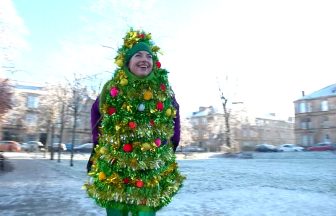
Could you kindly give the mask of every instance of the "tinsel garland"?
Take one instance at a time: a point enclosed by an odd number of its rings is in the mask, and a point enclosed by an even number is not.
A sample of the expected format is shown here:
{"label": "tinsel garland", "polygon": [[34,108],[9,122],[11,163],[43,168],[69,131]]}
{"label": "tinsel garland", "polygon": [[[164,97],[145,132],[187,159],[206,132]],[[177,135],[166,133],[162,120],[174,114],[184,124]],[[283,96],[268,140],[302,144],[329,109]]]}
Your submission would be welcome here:
{"label": "tinsel garland", "polygon": [[[106,208],[125,207],[131,210],[137,210],[146,206],[157,210],[168,204],[175,193],[179,190],[185,177],[179,173],[178,168],[170,139],[174,131],[174,118],[176,114],[176,110],[172,103],[173,94],[168,81],[167,71],[161,68],[161,64],[158,60],[157,55],[159,48],[152,43],[150,34],[138,31],[134,31],[131,29],[124,39],[124,45],[119,49],[116,59],[117,68],[112,79],[105,84],[100,97],[100,111],[103,116],[100,131],[99,143],[95,149],[95,154],[92,159],[93,165],[90,173],[91,181],[86,183],[85,187],[89,196],[95,199],[98,204]],[[151,45],[153,53],[154,66],[150,76],[144,79],[138,78],[131,74],[125,64],[125,54],[136,42],[144,41]]]}

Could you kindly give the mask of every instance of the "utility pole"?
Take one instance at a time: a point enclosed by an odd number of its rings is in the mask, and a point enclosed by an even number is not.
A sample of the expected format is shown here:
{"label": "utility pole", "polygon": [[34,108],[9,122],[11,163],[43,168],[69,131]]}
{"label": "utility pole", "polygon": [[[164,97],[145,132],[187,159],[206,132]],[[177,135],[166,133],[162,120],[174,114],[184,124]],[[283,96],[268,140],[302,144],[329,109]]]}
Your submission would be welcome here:
{"label": "utility pole", "polygon": [[[225,143],[226,147],[230,148],[230,150],[232,150],[231,145],[231,132],[230,119],[231,115],[230,114],[230,110],[227,109],[228,98],[225,97],[223,92],[221,88],[220,89],[220,84],[217,76],[217,82],[220,95],[220,97],[224,113],[224,121],[225,129],[224,133],[225,139]],[[226,80],[228,79],[226,76]]]}
{"label": "utility pole", "polygon": [[[233,112],[232,114],[232,109],[230,105],[228,108],[229,103],[228,102],[228,98],[224,96],[224,94],[218,82],[218,86],[222,105],[224,113],[224,118],[225,132],[224,130],[225,142],[226,146],[230,149],[230,153],[235,153],[240,150],[239,149],[239,144],[238,144],[236,139],[235,138],[235,132],[237,128],[237,124],[236,126],[237,121],[236,117]],[[232,105],[240,104],[244,103],[239,101],[240,102],[232,102]],[[226,78],[226,82],[228,80],[227,76]],[[234,129],[233,131],[231,130]]]}
{"label": "utility pole", "polygon": [[227,147],[231,148],[231,137],[230,120],[230,113],[227,109],[227,105],[228,99],[224,97],[223,93],[219,87],[219,90],[221,94],[221,99],[224,113],[225,127],[225,142]]}

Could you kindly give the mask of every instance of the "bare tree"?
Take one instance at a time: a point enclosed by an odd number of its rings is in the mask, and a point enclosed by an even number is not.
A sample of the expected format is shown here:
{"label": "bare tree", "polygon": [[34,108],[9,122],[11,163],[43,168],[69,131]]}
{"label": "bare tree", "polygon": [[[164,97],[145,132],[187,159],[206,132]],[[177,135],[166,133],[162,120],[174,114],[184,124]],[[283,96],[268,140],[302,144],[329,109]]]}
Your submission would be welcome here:
{"label": "bare tree", "polygon": [[73,166],[73,157],[74,151],[73,153],[73,148],[76,143],[77,131],[78,125],[78,121],[80,118],[82,108],[87,105],[86,102],[88,101],[89,95],[88,91],[86,87],[82,85],[82,81],[84,80],[91,79],[91,76],[79,77],[75,74],[75,77],[72,83],[69,83],[71,87],[70,87],[72,92],[71,99],[69,106],[71,110],[73,123],[72,132],[72,140],[71,151],[70,166]]}
{"label": "bare tree", "polygon": [[13,104],[12,103],[12,98],[13,94],[12,92],[12,88],[9,83],[8,79],[4,79],[0,78],[0,120],[2,116],[11,109]]}
{"label": "bare tree", "polygon": [[[68,116],[68,109],[70,98],[70,90],[66,86],[59,84],[55,85],[47,85],[43,94],[40,99],[40,105],[39,107],[41,115],[39,117],[40,127],[46,129],[46,133],[48,134],[48,138],[46,144],[46,149],[48,149],[48,144],[51,144],[51,149],[50,147],[51,153],[51,160],[53,160],[54,152],[54,148],[52,145],[56,140],[55,139],[57,136],[58,144],[58,162],[60,162],[61,144],[63,140],[63,134],[64,128],[68,122],[65,120],[69,119]],[[59,132],[55,131],[55,129],[59,129]],[[55,133],[59,135],[55,136]]]}
{"label": "bare tree", "polygon": [[186,118],[181,118],[181,138],[180,145],[182,149],[186,146],[191,144],[193,142],[192,135],[192,127],[190,123],[190,120]]}
{"label": "bare tree", "polygon": [[27,100],[26,93],[21,91],[15,90],[14,92],[14,88],[13,86],[12,97],[12,108],[5,113],[3,117],[3,121],[4,125],[10,126],[15,132],[10,134],[5,138],[8,139],[12,139],[18,141],[23,141],[28,131],[28,129],[31,130],[35,129],[35,127],[29,127],[29,122],[27,122],[27,118],[26,118],[28,111],[27,104]]}

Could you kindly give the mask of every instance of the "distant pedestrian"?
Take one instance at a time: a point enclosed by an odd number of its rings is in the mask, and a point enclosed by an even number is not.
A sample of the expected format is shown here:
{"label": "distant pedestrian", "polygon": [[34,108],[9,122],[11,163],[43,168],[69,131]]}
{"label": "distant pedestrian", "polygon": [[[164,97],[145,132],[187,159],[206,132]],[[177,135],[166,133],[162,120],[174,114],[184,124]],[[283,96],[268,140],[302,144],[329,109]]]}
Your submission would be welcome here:
{"label": "distant pedestrian", "polygon": [[88,170],[91,180],[85,184],[88,195],[96,200],[99,205],[107,209],[107,215],[121,215],[126,216],[131,211],[132,215],[143,216],[154,216],[157,211],[169,203],[182,185],[184,178],[179,172],[174,153],[180,141],[180,130],[179,107],[168,80],[168,72],[162,68],[158,56],[160,48],[152,41],[151,34],[143,31],[130,29],[125,36],[123,45],[119,49],[115,61],[118,66],[112,78],[104,86],[100,95],[92,106],[91,118],[93,139],[95,145],[88,164]]}
{"label": "distant pedestrian", "polygon": [[0,152],[0,169],[3,170],[4,170],[5,162],[5,157],[2,152],[1,150]]}

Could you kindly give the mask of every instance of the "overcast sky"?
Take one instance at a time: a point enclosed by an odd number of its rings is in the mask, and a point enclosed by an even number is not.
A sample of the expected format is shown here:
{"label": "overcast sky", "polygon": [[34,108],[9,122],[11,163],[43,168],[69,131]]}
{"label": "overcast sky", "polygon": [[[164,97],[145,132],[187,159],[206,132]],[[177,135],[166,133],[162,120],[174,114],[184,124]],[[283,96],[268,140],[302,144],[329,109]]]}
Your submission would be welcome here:
{"label": "overcast sky", "polygon": [[[180,104],[182,113],[186,113],[197,110],[199,106],[213,105],[220,109],[219,85],[230,102],[242,101],[251,111],[261,113],[274,112],[280,115],[294,115],[293,101],[301,97],[301,91],[309,93],[335,83],[336,60],[336,2],[331,0],[284,0],[280,1],[264,0],[239,0],[235,1],[217,0],[200,1],[194,0],[132,0],[128,1],[106,0],[61,0],[55,1],[33,0],[0,0],[0,24],[6,27],[5,41],[13,46],[11,56],[13,60],[10,64],[15,66],[16,72],[12,74],[6,70],[2,72],[5,76],[22,81],[47,82],[73,78],[73,73],[84,75],[96,75],[94,85],[99,86],[109,78],[115,67],[113,61],[115,51],[122,42],[122,38],[129,27],[140,28],[152,33],[154,41],[161,47],[164,53],[160,58],[163,67],[170,71],[170,80]],[[9,65],[2,57],[0,63]]]}

